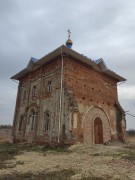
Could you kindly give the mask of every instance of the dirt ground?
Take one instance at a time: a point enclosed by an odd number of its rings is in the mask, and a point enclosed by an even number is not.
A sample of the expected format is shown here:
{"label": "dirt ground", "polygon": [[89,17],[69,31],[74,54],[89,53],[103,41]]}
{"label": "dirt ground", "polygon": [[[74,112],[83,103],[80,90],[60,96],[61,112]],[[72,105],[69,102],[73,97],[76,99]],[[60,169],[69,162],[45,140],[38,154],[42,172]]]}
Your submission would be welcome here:
{"label": "dirt ground", "polygon": [[[44,153],[33,151],[28,152],[26,151],[19,155],[15,156],[15,159],[6,161],[8,166],[4,169],[0,169],[0,177],[7,174],[10,176],[14,173],[19,173],[19,174],[31,172],[31,173],[36,174],[46,172],[51,172],[56,171],[60,172],[63,170],[67,170],[71,169],[75,171],[75,174],[70,177],[71,180],[84,179],[104,179],[108,180],[112,179],[119,180],[117,179],[124,180],[135,180],[135,137],[131,137],[127,139],[127,144],[117,143],[112,143],[109,145],[100,145],[78,144],[69,147],[67,152],[60,152],[48,151]],[[63,176],[63,180],[67,179]],[[55,180],[55,176],[54,179]]]}

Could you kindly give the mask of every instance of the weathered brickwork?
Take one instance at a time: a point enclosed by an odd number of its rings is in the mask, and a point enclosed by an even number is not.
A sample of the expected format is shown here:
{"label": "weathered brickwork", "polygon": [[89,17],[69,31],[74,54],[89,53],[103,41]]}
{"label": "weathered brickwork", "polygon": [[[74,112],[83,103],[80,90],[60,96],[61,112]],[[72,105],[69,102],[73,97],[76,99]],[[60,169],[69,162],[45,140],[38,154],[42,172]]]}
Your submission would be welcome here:
{"label": "weathered brickwork", "polygon": [[[111,133],[110,124],[109,120],[107,116],[103,110],[104,109],[102,109],[98,107],[93,107],[89,109],[85,116],[83,121],[84,135],[84,141],[90,143],[88,142],[93,143],[95,142],[94,131],[94,120],[97,118],[95,117],[100,117],[102,119],[103,127],[103,138],[104,142],[106,142],[111,139]],[[90,133],[91,131],[91,135],[89,135]]]}
{"label": "weathered brickwork", "polygon": [[[125,141],[125,119],[124,112],[118,102],[117,91],[117,80],[109,75],[102,72],[99,66],[95,62],[95,67],[88,65],[84,62],[80,62],[77,58],[67,53],[59,54],[59,55],[49,59],[47,63],[38,64],[38,60],[37,62],[32,70],[20,76],[20,74],[15,77],[19,82],[13,126],[13,138],[15,142],[26,141],[30,143],[47,144],[68,143],[70,144],[78,142],[95,143],[99,141],[94,138],[100,138],[98,135],[99,128],[102,137],[100,141],[105,142],[109,140],[116,140]],[[96,117],[101,120],[98,126],[95,122]]]}
{"label": "weathered brickwork", "polygon": [[[112,139],[113,140],[119,140],[118,137],[117,125],[118,125],[116,121],[115,105],[118,100],[117,93],[117,84],[116,80],[99,73],[98,71],[92,70],[94,69],[88,67],[83,64],[78,63],[75,59],[71,58],[71,59],[67,58],[66,61],[65,72],[66,86],[73,91],[74,96],[76,99],[78,106],[78,124],[74,129],[75,133],[77,133],[79,137],[83,137],[83,141],[88,141],[92,143],[94,143],[94,134],[93,130],[94,126],[93,123],[94,119],[93,118],[99,117],[102,119],[103,127],[103,134],[104,132],[103,138],[104,142],[105,142]],[[89,113],[87,112],[90,108],[100,110],[100,113],[97,113],[97,111],[92,111]],[[83,127],[83,122],[84,120],[84,124],[87,128]],[[123,141],[125,140],[121,138],[122,142]],[[101,109],[103,113],[101,115]],[[84,117],[87,116],[87,118]],[[91,108],[94,107],[96,108]],[[86,114],[88,113],[89,115]]]}

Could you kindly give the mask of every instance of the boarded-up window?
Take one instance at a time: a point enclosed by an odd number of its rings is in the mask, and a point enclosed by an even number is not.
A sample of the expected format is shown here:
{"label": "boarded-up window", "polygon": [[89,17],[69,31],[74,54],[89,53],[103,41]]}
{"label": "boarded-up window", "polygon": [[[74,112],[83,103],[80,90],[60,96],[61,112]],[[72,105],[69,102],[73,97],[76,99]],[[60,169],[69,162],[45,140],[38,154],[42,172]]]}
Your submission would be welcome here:
{"label": "boarded-up window", "polygon": [[22,131],[23,120],[23,116],[21,116],[20,119],[19,126],[18,130],[21,131]]}
{"label": "boarded-up window", "polygon": [[23,95],[23,101],[27,100],[26,99],[26,90],[24,90]]}

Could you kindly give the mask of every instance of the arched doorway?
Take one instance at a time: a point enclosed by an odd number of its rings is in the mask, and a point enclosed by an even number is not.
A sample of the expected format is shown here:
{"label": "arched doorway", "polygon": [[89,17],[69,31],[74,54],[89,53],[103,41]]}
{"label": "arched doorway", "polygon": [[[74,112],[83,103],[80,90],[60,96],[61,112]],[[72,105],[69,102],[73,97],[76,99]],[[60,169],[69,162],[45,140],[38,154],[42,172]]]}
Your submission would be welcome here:
{"label": "arched doorway", "polygon": [[98,117],[94,120],[94,134],[95,144],[99,144],[103,143],[103,127],[101,119]]}
{"label": "arched doorway", "polygon": [[[109,120],[106,114],[103,109],[102,109],[98,107],[93,107],[91,108],[87,111],[87,112],[83,121],[84,134],[83,135],[85,144],[86,143],[90,143],[95,144],[96,142],[99,143],[97,142],[103,143],[109,141],[107,140],[111,140],[111,133]],[[96,129],[99,129],[99,131],[96,131],[100,133],[101,130],[102,134],[103,135],[98,135],[103,138],[99,140],[95,142],[95,139]],[[96,120],[98,118],[101,120]],[[94,127],[95,125],[95,129],[94,131]],[[96,136],[98,137],[97,134]]]}

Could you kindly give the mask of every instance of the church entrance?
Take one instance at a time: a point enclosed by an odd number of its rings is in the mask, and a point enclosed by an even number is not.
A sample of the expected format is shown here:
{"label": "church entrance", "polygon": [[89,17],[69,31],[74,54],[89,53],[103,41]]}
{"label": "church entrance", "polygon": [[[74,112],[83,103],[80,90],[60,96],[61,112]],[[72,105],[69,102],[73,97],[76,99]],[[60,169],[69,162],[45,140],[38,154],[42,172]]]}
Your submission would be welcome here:
{"label": "church entrance", "polygon": [[111,132],[110,127],[109,120],[106,114],[103,109],[102,109],[98,107],[93,107],[89,109],[89,110],[85,116],[83,123],[84,131],[84,135],[83,135],[85,144],[86,143],[97,144],[98,144],[106,142],[111,139]]}
{"label": "church entrance", "polygon": [[101,119],[98,117],[94,120],[94,134],[95,144],[99,144],[103,143],[103,127]]}

